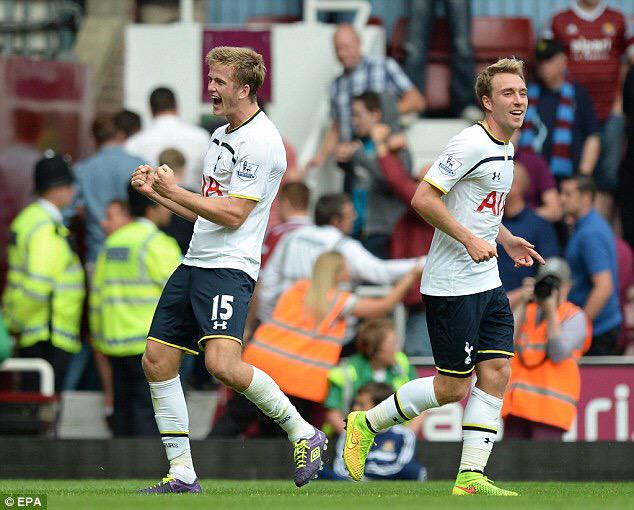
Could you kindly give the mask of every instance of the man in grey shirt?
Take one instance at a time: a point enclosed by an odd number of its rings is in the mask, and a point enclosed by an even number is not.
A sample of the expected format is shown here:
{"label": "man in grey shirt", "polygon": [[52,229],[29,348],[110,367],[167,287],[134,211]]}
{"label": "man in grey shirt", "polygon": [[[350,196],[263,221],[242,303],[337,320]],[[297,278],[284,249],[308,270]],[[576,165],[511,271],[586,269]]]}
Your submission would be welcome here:
{"label": "man in grey shirt", "polygon": [[87,234],[87,255],[88,271],[95,262],[105,239],[105,234],[100,225],[105,216],[106,207],[112,200],[127,200],[127,189],[130,178],[136,167],[145,162],[124,150],[123,145],[125,137],[115,124],[113,116],[109,114],[101,114],[96,117],[92,126],[92,133],[97,146],[97,153],[77,163],[74,168],[77,188],[72,214],[82,207],[85,214],[85,219]]}

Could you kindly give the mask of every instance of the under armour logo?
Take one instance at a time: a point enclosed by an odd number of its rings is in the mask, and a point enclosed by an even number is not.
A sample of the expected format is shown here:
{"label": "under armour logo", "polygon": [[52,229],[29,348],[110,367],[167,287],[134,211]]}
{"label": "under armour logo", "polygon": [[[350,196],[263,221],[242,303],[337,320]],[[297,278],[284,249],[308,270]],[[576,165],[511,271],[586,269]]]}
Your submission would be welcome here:
{"label": "under armour logo", "polygon": [[465,351],[467,354],[467,356],[465,360],[465,365],[469,365],[470,364],[472,360],[471,357],[471,353],[473,349],[472,345],[471,347],[468,342],[465,342]]}
{"label": "under armour logo", "polygon": [[213,328],[216,329],[221,329],[226,330],[227,328],[227,321],[214,321],[213,324]]}
{"label": "under armour logo", "polygon": [[488,437],[484,438],[484,443],[486,443],[487,444],[492,442],[493,441],[489,438]]}
{"label": "under armour logo", "polygon": [[500,181],[501,176],[501,172],[493,172],[492,175],[492,179],[495,181]]}

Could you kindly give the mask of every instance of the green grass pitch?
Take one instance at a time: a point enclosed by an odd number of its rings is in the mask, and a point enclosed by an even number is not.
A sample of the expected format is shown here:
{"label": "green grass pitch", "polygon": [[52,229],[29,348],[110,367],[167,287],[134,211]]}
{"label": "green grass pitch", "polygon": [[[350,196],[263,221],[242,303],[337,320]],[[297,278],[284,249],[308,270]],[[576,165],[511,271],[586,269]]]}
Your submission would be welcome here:
{"label": "green grass pitch", "polygon": [[[405,509],[409,510],[430,509],[450,510],[460,508],[492,510],[525,509],[529,510],[554,509],[625,509],[634,507],[634,482],[588,482],[574,483],[552,482],[504,482],[500,486],[519,491],[522,495],[517,498],[475,497],[450,497],[452,481],[416,482],[375,482],[361,483],[316,481],[301,489],[296,489],[291,481],[244,481],[202,480],[204,494],[200,495],[169,495],[147,496],[134,494],[134,490],[153,482],[138,480],[0,480],[0,495],[13,494],[46,493],[50,510],[138,510],[187,509],[222,510],[226,509],[253,510],[322,510],[328,508],[343,510]],[[7,508],[0,499],[0,510]]]}

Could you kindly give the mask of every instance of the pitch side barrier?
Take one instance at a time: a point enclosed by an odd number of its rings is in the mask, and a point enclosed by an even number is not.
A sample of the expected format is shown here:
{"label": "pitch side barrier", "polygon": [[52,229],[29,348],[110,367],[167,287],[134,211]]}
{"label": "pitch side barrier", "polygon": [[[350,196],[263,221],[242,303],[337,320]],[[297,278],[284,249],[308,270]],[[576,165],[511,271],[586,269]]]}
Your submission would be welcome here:
{"label": "pitch side barrier", "polygon": [[[513,441],[501,439],[495,446],[488,473],[491,477],[509,480],[558,480],[567,481],[602,480],[634,480],[634,419],[630,391],[634,384],[634,357],[604,357],[581,359],[582,386],[577,423],[561,442]],[[66,440],[28,437],[0,437],[0,478],[20,479],[49,478],[75,479],[98,478],[154,478],[165,470],[166,463],[164,451],[159,439],[108,439]],[[285,439],[228,439],[191,441],[198,474],[203,478],[246,479],[290,479],[293,469],[291,449]],[[461,448],[462,405],[454,404],[428,412],[419,432],[418,456],[427,469],[431,479],[453,479]],[[420,375],[431,375],[435,370],[429,359],[412,359]]]}
{"label": "pitch side barrier", "polygon": [[[118,479],[138,478],[153,479],[165,471],[167,464],[160,439],[58,440],[13,437],[0,442],[0,454],[3,460],[0,466],[0,478],[7,479]],[[486,473],[494,479],[532,481],[617,481],[634,479],[634,442],[560,442],[502,441],[496,445]],[[292,484],[293,463],[291,449],[285,439],[217,440],[192,441],[192,451],[199,477],[223,479],[287,479]],[[461,446],[460,442],[446,442],[420,441],[418,449],[419,460],[426,466],[431,480],[449,480],[455,478],[456,467],[460,458]]]}

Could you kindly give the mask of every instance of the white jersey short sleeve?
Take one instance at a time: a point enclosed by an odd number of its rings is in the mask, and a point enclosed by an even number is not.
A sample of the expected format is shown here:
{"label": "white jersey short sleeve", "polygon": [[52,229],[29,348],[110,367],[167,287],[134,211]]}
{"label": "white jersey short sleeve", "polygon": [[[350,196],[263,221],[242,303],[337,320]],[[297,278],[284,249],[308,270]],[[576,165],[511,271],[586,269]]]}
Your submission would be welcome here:
{"label": "white jersey short sleeve", "polygon": [[193,237],[183,263],[187,265],[209,268],[229,268],[242,270],[255,280],[258,276],[262,245],[268,221],[271,205],[276,195],[286,167],[286,154],[280,134],[274,125],[261,110],[249,120],[234,130],[229,130],[226,124],[213,133],[209,149],[205,157],[201,187],[201,194],[211,200],[221,200],[233,197],[256,201],[257,205],[238,229],[230,229],[199,217],[195,224]]}
{"label": "white jersey short sleeve", "polygon": [[[505,201],[513,180],[513,145],[494,138],[480,123],[465,129],[450,141],[423,179],[443,193],[442,200],[453,217],[478,237],[495,245],[503,213]],[[472,294],[501,287],[496,258],[478,264],[474,262],[463,245],[442,231],[436,229],[421,280],[421,293],[436,296],[455,296]]]}

